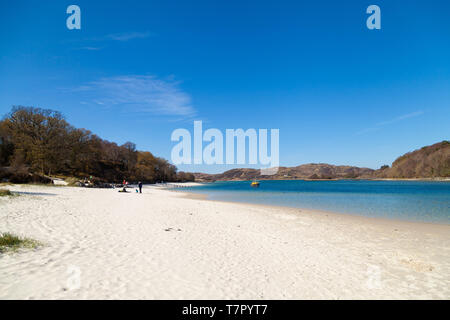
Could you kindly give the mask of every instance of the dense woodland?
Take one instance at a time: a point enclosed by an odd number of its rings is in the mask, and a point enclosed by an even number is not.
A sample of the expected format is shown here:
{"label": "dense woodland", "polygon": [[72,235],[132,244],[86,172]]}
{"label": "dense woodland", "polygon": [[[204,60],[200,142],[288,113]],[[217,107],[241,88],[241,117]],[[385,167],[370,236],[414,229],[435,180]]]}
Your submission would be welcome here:
{"label": "dense woodland", "polygon": [[191,173],[178,172],[176,167],[163,158],[156,157],[148,151],[137,151],[135,143],[129,142],[119,146],[115,143],[102,139],[88,130],[76,128],[69,124],[60,112],[32,107],[14,106],[11,111],[0,123],[0,179],[7,179],[18,182],[26,182],[33,176],[53,176],[58,175],[76,177],[80,178],[93,176],[95,180],[104,182],[139,181],[148,183],[178,181],[193,181],[194,177]]}

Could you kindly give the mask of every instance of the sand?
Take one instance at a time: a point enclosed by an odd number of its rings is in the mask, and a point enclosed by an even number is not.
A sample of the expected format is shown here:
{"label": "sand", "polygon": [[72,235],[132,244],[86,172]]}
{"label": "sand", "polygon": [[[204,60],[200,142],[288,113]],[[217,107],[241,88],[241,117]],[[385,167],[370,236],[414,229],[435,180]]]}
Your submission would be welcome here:
{"label": "sand", "polygon": [[154,187],[144,187],[144,194],[121,193],[111,189],[90,189],[70,187],[20,186],[8,186],[10,190],[20,192],[20,197],[0,197],[0,232],[11,232],[38,240],[45,245],[37,249],[28,249],[0,255],[0,299],[369,299],[450,299],[450,226],[367,218],[278,207],[259,206],[203,200],[198,197],[187,197],[185,193]]}

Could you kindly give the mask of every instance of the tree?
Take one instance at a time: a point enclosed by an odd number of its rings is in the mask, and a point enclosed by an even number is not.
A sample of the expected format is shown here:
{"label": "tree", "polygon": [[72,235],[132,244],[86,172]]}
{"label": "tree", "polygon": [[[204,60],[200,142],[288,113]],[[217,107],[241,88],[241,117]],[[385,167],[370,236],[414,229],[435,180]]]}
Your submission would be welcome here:
{"label": "tree", "polygon": [[4,166],[8,165],[13,155],[14,151],[14,145],[12,141],[12,137],[10,133],[11,133],[8,127],[7,120],[5,120],[0,122],[0,166]]}
{"label": "tree", "polygon": [[120,147],[123,148],[125,163],[129,174],[132,174],[133,169],[135,166],[137,161],[137,157],[136,146],[133,142],[127,142]]}
{"label": "tree", "polygon": [[67,147],[65,141],[67,130],[69,126],[60,113],[52,110],[29,107],[15,106],[9,115],[7,123],[12,136],[12,140],[15,146],[15,153],[21,153],[26,163],[30,165],[33,169],[38,169],[43,174],[58,170],[60,165],[60,160],[66,155]]}

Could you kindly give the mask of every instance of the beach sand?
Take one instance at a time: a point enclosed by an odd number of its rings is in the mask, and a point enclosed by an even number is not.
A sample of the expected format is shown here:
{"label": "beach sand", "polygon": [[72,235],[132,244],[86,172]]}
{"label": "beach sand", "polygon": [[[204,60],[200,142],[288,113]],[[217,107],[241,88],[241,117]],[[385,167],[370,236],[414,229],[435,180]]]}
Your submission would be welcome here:
{"label": "beach sand", "polygon": [[0,232],[10,232],[38,240],[44,246],[0,255],[0,299],[354,299],[450,299],[450,226],[368,218],[287,208],[209,201],[156,187],[144,187],[144,194],[118,192],[111,189],[90,189],[70,187],[23,186],[7,186],[12,191],[21,192],[19,197],[0,197]]}

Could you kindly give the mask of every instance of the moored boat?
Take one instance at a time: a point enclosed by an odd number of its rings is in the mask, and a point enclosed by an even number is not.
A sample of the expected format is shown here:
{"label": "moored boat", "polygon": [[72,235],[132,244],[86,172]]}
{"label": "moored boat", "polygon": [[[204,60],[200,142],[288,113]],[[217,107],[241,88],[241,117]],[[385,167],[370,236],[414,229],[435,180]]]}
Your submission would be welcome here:
{"label": "moored boat", "polygon": [[260,183],[257,181],[252,181],[251,183],[251,187],[259,187]]}

